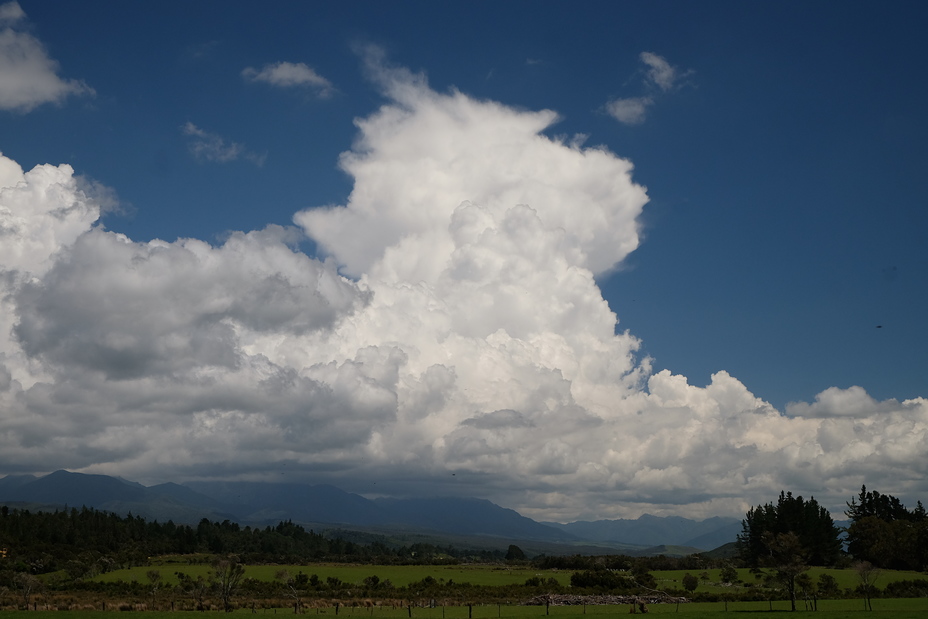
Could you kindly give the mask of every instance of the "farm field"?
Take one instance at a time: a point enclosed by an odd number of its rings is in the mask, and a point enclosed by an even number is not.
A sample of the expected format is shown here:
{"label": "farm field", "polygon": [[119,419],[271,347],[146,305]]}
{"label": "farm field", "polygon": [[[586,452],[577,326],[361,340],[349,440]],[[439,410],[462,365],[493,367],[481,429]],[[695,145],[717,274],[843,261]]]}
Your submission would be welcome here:
{"label": "farm field", "polygon": [[[928,614],[928,599],[889,599],[873,600],[873,611],[863,611],[862,600],[820,600],[817,612],[800,610],[790,613],[788,601],[773,602],[772,611],[768,602],[729,602],[726,606],[723,602],[680,604],[653,604],[649,606],[649,614],[671,615],[685,619],[723,619],[729,613],[762,612],[767,616],[800,617],[805,616],[820,619],[919,619]],[[601,618],[629,615],[628,606],[553,606],[546,610],[544,606],[485,605],[426,608],[413,608],[410,615],[414,619],[538,619],[547,617],[568,619]],[[405,608],[379,607],[374,608],[354,607],[342,607],[339,618],[409,619],[410,611]],[[219,611],[201,612],[181,612],[139,611],[145,619],[194,619],[219,614]],[[27,616],[32,619],[60,619],[61,611],[0,611],[0,618],[18,619]],[[67,616],[73,619],[109,619],[116,611],[69,611]],[[246,609],[235,611],[234,615],[291,615],[292,611],[281,609],[262,609],[255,613]],[[309,609],[303,614],[336,616],[334,608],[322,609]]]}
{"label": "farm field", "polygon": [[[279,570],[286,569],[293,577],[301,572],[308,576],[315,574],[323,581],[329,578],[337,578],[345,583],[360,584],[365,578],[376,575],[381,581],[390,580],[394,586],[399,587],[431,577],[440,581],[486,586],[522,585],[527,579],[538,576],[544,579],[554,578],[564,586],[569,586],[571,571],[541,570],[529,567],[514,567],[495,565],[423,565],[401,566],[334,564],[310,564],[306,565],[245,565],[245,577],[265,581],[272,581]],[[211,569],[209,565],[170,564],[158,566],[146,566],[114,571],[99,575],[91,579],[97,582],[135,581],[147,582],[146,573],[152,570],[159,571],[165,584],[177,584],[176,572],[182,572],[194,578],[200,576],[207,577]]]}
{"label": "farm field", "polygon": [[[815,582],[823,572],[834,577],[840,589],[855,589],[859,583],[859,579],[854,569],[840,569],[813,567],[806,572]],[[682,579],[686,572],[698,577],[704,572],[699,570],[672,570],[664,571],[656,570],[651,572],[661,589],[683,589]],[[701,580],[697,588],[698,592],[722,593],[744,585],[729,585],[721,583],[720,569],[709,569],[704,571],[708,576],[707,580]],[[914,571],[882,570],[875,583],[875,587],[882,588],[888,583],[903,580],[909,580],[928,579],[928,574]],[[759,582],[755,575],[745,568],[737,569],[739,579],[745,584],[751,584]]]}
{"label": "farm field", "polygon": [[[555,579],[563,586],[569,586],[571,570],[543,570],[530,567],[490,565],[421,565],[403,566],[336,564],[324,564],[298,565],[264,565],[246,566],[245,577],[264,581],[273,581],[278,570],[285,569],[293,576],[301,572],[308,576],[315,574],[323,581],[331,577],[350,584],[360,584],[367,577],[376,575],[381,581],[390,580],[395,587],[402,587],[430,576],[434,579],[483,586],[521,585],[529,578]],[[147,581],[146,573],[152,570],[160,571],[164,584],[177,585],[176,572],[182,572],[194,578],[200,576],[207,577],[211,569],[209,565],[173,563],[117,570],[96,576],[92,580],[99,582],[134,581],[142,583]],[[853,569],[811,568],[807,574],[816,581],[821,573],[826,573],[834,577],[841,589],[853,589],[860,583]],[[683,590],[682,579],[687,572],[699,577],[704,572],[697,570],[651,571],[660,588]],[[720,582],[720,569],[704,570],[709,579],[699,581],[698,592],[722,593],[744,585],[727,585]],[[927,579],[926,574],[912,571],[883,570],[875,583],[880,589],[893,581]],[[745,585],[759,582],[748,569],[738,569],[738,577]]]}

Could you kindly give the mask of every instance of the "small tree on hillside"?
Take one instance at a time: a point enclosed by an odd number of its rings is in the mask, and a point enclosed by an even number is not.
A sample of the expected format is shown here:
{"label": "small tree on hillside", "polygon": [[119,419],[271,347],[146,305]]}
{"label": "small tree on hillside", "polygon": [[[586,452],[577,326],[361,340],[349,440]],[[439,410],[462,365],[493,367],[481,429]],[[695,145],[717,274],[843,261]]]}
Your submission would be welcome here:
{"label": "small tree on hillside", "polygon": [[817,589],[823,597],[837,597],[840,592],[840,588],[836,580],[832,575],[825,573],[821,573],[819,576]]}
{"label": "small tree on hillside", "polygon": [[866,561],[860,561],[853,566],[860,582],[859,588],[864,595],[865,605],[865,610],[872,610],[872,605],[871,600],[875,582],[880,575],[881,571],[870,563]]}
{"label": "small tree on hillside", "polygon": [[722,566],[720,572],[720,579],[722,582],[730,584],[735,582],[739,579],[737,570],[730,562],[726,561]]}
{"label": "small tree on hillside", "polygon": [[523,561],[527,558],[524,552],[518,545],[509,545],[505,558],[508,561]]}
{"label": "small tree on hillside", "polygon": [[202,575],[197,576],[195,579],[183,572],[175,572],[178,582],[178,588],[181,593],[190,595],[195,603],[196,610],[201,611],[205,610],[205,600],[210,584]]}
{"label": "small tree on hillside", "polygon": [[146,577],[149,583],[149,592],[151,596],[152,610],[156,610],[157,595],[162,583],[162,576],[159,570],[148,570],[146,573]]}
{"label": "small tree on hillside", "polygon": [[765,535],[765,542],[768,552],[764,559],[764,563],[775,571],[776,577],[786,588],[790,598],[792,611],[796,610],[797,577],[810,568],[805,562],[806,552],[799,541],[799,537],[795,533],[789,532],[775,535],[771,533]]}
{"label": "small tree on hillside", "polygon": [[685,590],[689,592],[695,591],[699,583],[699,579],[695,576],[687,572],[682,579],[682,584]]}
{"label": "small tree on hillside", "polygon": [[301,613],[302,609],[302,593],[300,589],[298,589],[296,579],[285,569],[276,571],[275,578],[282,583],[285,587],[289,596],[294,600],[294,613],[297,614]]}
{"label": "small tree on hillside", "polygon": [[215,560],[213,564],[213,569],[211,573],[211,580],[225,611],[230,613],[233,609],[232,604],[232,599],[239,586],[245,571],[237,557],[231,555],[225,558]]}
{"label": "small tree on hillside", "polygon": [[31,599],[31,596],[42,588],[42,581],[35,576],[26,572],[17,572],[13,579],[14,584],[19,588],[23,598],[25,606],[27,610]]}

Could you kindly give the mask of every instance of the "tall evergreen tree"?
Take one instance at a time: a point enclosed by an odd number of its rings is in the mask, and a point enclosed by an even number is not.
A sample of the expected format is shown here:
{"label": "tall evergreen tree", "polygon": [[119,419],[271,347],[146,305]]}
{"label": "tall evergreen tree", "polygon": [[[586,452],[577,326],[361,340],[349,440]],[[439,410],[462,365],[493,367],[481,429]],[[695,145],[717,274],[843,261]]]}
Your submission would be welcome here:
{"label": "tall evergreen tree", "polygon": [[921,502],[912,510],[908,510],[897,497],[867,490],[863,485],[858,497],[847,503],[848,507],[845,513],[851,521],[847,531],[848,552],[858,560],[875,566],[896,569],[923,570],[928,568],[928,516]]}
{"label": "tall evergreen tree", "polygon": [[841,552],[840,530],[835,524],[828,511],[817,503],[814,497],[806,501],[800,496],[794,497],[791,492],[781,492],[776,504],[769,503],[749,509],[742,523],[742,532],[738,537],[739,552],[747,564],[755,567],[762,564],[764,558],[770,555],[770,548],[768,542],[770,535],[775,536],[788,533],[794,534],[803,549],[809,565],[830,565],[835,563]]}

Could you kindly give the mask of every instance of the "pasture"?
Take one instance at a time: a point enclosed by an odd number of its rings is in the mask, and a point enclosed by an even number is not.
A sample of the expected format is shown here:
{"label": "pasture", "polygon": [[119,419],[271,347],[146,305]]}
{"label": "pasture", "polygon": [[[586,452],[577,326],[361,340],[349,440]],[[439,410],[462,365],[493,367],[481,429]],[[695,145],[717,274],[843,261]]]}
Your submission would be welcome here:
{"label": "pasture", "polygon": [[[731,585],[721,582],[720,569],[705,570],[708,579],[701,579],[697,588],[697,592],[723,593],[735,590],[742,590],[747,585],[759,585],[761,579],[745,568],[737,569],[739,582]],[[841,569],[813,567],[806,572],[814,581],[818,581],[819,576],[824,573],[834,577],[840,590],[855,589],[860,582],[857,573],[852,569]],[[656,570],[651,572],[661,589],[683,589],[682,579],[686,572],[698,577],[704,572],[699,570],[672,570],[664,571]],[[914,571],[882,570],[876,580],[875,587],[882,588],[892,581],[926,579],[926,574]]]}
{"label": "pasture", "polygon": [[[345,564],[310,564],[306,565],[245,565],[245,577],[263,581],[273,581],[280,570],[286,570],[293,576],[302,573],[308,576],[315,574],[324,582],[329,578],[336,578],[345,583],[359,586],[366,577],[377,576],[381,581],[388,580],[397,588],[431,577],[440,582],[467,583],[477,586],[498,586],[521,585],[531,577],[554,578],[563,586],[569,586],[571,571],[543,570],[520,566],[516,567],[493,565],[421,565],[399,566]],[[164,583],[171,585],[177,584],[176,572],[182,572],[194,578],[198,576],[208,577],[211,570],[209,565],[193,565],[172,564],[157,566],[146,566],[113,571],[96,576],[92,580],[99,582],[133,581],[147,583],[147,572],[155,570],[160,572]]]}
{"label": "pasture", "polygon": [[[524,566],[478,565],[419,565],[399,566],[321,563],[302,565],[246,565],[244,577],[264,581],[273,581],[278,571],[285,569],[294,577],[301,572],[307,576],[315,574],[324,582],[329,578],[336,578],[348,585],[361,585],[365,578],[376,575],[381,581],[388,580],[396,587],[403,587],[430,577],[442,583],[470,584],[476,586],[499,586],[522,585],[529,578],[538,577],[544,580],[552,578],[565,587],[570,586],[570,570],[545,570]],[[760,580],[747,569],[737,569],[740,582],[730,585],[721,582],[720,569],[702,570],[658,570],[651,572],[660,589],[683,590],[682,579],[686,573],[708,576],[700,579],[696,592],[721,593],[743,590],[747,586],[759,586]],[[96,576],[92,580],[99,582],[147,582],[147,572],[154,570],[161,572],[163,584],[177,585],[176,572],[182,572],[194,578],[201,576],[207,579],[211,569],[210,565],[172,563],[117,570]],[[812,567],[807,573],[815,582],[823,572],[834,577],[840,590],[853,589],[860,583],[855,570]],[[926,579],[926,574],[912,571],[883,570],[875,583],[879,589],[892,581]]]}
{"label": "pasture", "polygon": [[[864,611],[861,600],[820,600],[817,612],[802,610],[790,613],[788,602],[774,601],[771,606],[766,602],[728,602],[676,604],[653,604],[649,606],[649,614],[672,615],[681,619],[723,619],[748,613],[764,613],[765,617],[778,616],[794,618],[803,617],[818,619],[920,619],[928,614],[928,598],[874,600],[873,611]],[[629,606],[553,606],[547,609],[543,606],[531,606],[486,604],[486,605],[437,607],[433,608],[351,607],[342,607],[338,615],[340,619],[490,619],[603,619],[629,615]],[[215,611],[204,612],[186,611],[171,612],[153,611],[141,611],[145,619],[200,619],[209,615],[226,615]],[[20,619],[27,612],[30,619],[61,619],[61,611],[1,611],[0,618]],[[109,619],[116,611],[84,611],[68,611],[67,616],[73,619]],[[235,611],[233,615],[292,615],[292,609],[242,609]],[[304,611],[308,615],[327,615],[332,619],[336,616],[334,608],[315,608]]]}

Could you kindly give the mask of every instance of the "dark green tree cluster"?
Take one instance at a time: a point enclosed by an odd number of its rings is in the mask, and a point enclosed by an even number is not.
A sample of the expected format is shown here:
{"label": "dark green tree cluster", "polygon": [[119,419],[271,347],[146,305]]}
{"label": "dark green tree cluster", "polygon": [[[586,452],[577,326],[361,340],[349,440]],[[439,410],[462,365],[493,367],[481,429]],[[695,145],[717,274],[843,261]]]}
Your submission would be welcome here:
{"label": "dark green tree cluster", "polygon": [[480,560],[502,560],[503,551],[472,551],[422,544],[407,546],[388,545],[383,538],[371,538],[364,544],[339,537],[319,534],[287,520],[266,528],[243,526],[228,520],[216,523],[203,518],[195,527],[167,522],[148,521],[138,516],[122,516],[87,508],[49,512],[12,509],[2,505],[0,514],[0,581],[17,573],[39,574],[63,570],[74,580],[118,568],[146,565],[149,557],[167,555],[237,555],[244,563],[292,563],[318,561],[359,562],[385,564],[452,562],[474,558]]}
{"label": "dark green tree cluster", "polygon": [[[815,499],[804,500],[801,496],[794,497],[791,492],[781,492],[776,504],[770,503],[750,509],[742,523],[742,532],[737,539],[740,556],[749,567],[763,566],[773,560],[783,560],[782,547],[795,547],[801,552],[801,562],[810,565],[824,566],[835,564],[841,553],[840,529],[836,526],[828,511],[817,503]],[[786,543],[785,534],[793,534],[796,538],[796,544]]]}
{"label": "dark green tree cluster", "polygon": [[704,570],[724,567],[729,561],[724,558],[711,558],[702,554],[694,554],[681,557],[661,555],[647,556],[611,555],[538,555],[530,561],[532,566],[541,570],[585,571],[602,569],[632,571]]}
{"label": "dark green tree cluster", "polygon": [[599,570],[586,570],[582,572],[574,572],[570,579],[571,587],[579,589],[588,589],[600,592],[621,592],[637,590],[639,588],[633,578],[623,573],[610,570],[601,569]]}
{"label": "dark green tree cluster", "polygon": [[914,509],[909,510],[895,497],[868,490],[863,486],[857,498],[850,501],[846,513],[851,522],[847,530],[848,551],[855,559],[868,562],[875,566],[884,568],[923,571],[928,569],[928,515],[920,500]]}

